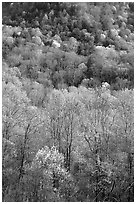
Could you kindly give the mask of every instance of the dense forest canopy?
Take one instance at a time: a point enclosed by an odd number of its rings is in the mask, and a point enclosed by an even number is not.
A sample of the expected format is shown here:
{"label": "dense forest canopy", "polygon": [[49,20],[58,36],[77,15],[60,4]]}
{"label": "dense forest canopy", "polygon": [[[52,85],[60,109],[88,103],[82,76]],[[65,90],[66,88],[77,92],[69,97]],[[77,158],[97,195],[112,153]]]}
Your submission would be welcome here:
{"label": "dense forest canopy", "polygon": [[[101,82],[106,81],[111,84],[111,88],[117,90],[125,87],[129,89],[133,87],[134,57],[134,6],[132,2],[126,3],[96,3],[91,2],[85,3],[71,3],[55,2],[49,3],[25,2],[19,3],[3,2],[3,58],[8,62],[9,66],[17,66],[21,71],[24,76],[33,78],[39,81],[39,75],[46,73],[49,84],[52,84],[56,88],[61,85],[69,86],[71,85],[76,87],[81,84],[84,79],[89,79],[88,83],[89,87],[98,85],[99,86]],[[84,63],[83,69],[79,67],[80,63]],[[38,59],[34,59],[36,55]],[[94,79],[93,84],[92,83],[92,78]],[[41,80],[40,83],[44,84]]]}
{"label": "dense forest canopy", "polygon": [[134,90],[134,2],[2,2],[2,91],[3,95],[2,102],[2,152],[2,194],[4,202],[118,202],[134,202],[134,165],[133,161],[134,155],[134,106],[133,102]]}

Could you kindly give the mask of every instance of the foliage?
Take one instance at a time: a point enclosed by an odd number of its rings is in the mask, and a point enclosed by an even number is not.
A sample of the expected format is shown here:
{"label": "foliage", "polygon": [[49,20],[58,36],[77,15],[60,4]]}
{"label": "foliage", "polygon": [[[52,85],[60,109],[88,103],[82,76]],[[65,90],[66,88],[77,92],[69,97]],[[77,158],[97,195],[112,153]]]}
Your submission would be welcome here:
{"label": "foliage", "polygon": [[[129,77],[130,73],[134,69],[133,60],[133,45],[134,19],[132,5],[128,3],[103,3],[105,4],[98,3],[96,4],[91,2],[83,3],[38,3],[4,3],[3,4],[3,57],[8,58],[7,61],[10,66],[19,66],[22,73],[31,78],[37,79],[38,75],[37,71],[47,72],[48,80],[51,81],[54,87],[58,89],[58,85],[63,84],[78,86],[84,78],[96,77],[100,81],[107,81],[111,84],[116,84],[116,80],[113,80],[117,77],[118,73],[122,79],[127,79],[126,87],[129,88],[133,87],[133,77]],[[72,64],[67,67],[77,69],[77,66],[73,60],[77,58],[79,62],[88,62],[87,66],[88,68],[81,77],[82,78],[78,79],[78,74],[74,73],[74,71],[70,70],[71,74],[69,72],[66,68],[67,66],[67,60],[71,60],[70,54],[72,57]],[[110,59],[105,59],[106,56],[101,56],[99,62],[97,62],[96,48],[101,45],[105,53],[109,49],[116,54],[118,60],[114,58]],[[122,65],[128,69],[128,76],[126,76],[124,72],[120,74],[120,69],[117,68]],[[125,57],[129,61],[123,59],[120,55],[122,50],[128,51]],[[65,70],[65,74],[61,75],[61,70]],[[85,61],[82,56],[86,56]],[[93,66],[91,62],[93,57]],[[128,67],[127,62],[131,65]],[[112,45],[112,49],[108,47]],[[46,48],[46,56],[44,53]]]}
{"label": "foliage", "polygon": [[2,2],[2,58],[3,62],[2,67],[2,196],[3,202],[128,202],[134,202],[134,82],[134,2],[128,2],[45,2]]}

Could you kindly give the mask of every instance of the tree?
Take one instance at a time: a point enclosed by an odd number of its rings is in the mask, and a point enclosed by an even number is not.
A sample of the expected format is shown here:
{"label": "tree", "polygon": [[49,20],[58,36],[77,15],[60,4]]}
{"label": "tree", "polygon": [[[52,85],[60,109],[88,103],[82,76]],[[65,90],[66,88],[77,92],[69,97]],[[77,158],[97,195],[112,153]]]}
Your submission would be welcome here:
{"label": "tree", "polygon": [[59,152],[63,152],[65,160],[65,164],[67,169],[70,170],[72,153],[73,147],[73,143],[75,139],[76,133],[76,120],[77,116],[80,106],[80,104],[78,104],[77,99],[74,97],[73,92],[69,93],[65,90],[60,91],[54,90],[49,97],[49,120],[50,134],[53,139],[53,144],[58,147]]}
{"label": "tree", "polygon": [[[32,148],[30,148],[30,144],[32,144],[32,137],[34,136],[35,132],[39,131],[42,126],[44,122],[43,116],[40,110],[35,107],[30,105],[30,101],[27,97],[26,93],[23,90],[21,82],[16,75],[20,72],[16,69],[8,69],[8,67],[5,67],[6,71],[3,75],[3,132],[3,137],[4,141],[7,141],[7,146],[4,142],[3,151],[3,172],[5,177],[9,180],[9,184],[6,185],[6,190],[7,197],[14,185],[15,194],[15,199],[20,199],[18,192],[17,193],[15,189],[20,188],[22,178],[24,174],[25,170],[25,166],[30,159],[31,153]],[[16,153],[13,156],[11,165],[9,161],[11,156],[8,157],[8,147],[9,149],[8,143],[12,143]],[[16,175],[16,180],[10,183],[10,175]],[[11,173],[8,173],[9,169],[11,169]],[[15,182],[16,181],[16,186],[14,182]]]}

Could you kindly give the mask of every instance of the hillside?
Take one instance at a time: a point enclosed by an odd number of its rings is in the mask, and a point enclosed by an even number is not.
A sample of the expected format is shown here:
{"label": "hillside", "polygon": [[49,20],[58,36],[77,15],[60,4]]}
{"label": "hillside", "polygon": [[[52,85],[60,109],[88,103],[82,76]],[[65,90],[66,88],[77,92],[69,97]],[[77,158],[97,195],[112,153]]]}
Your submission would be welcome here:
{"label": "hillside", "polygon": [[[88,87],[99,85],[104,81],[106,81],[112,85],[112,89],[131,88],[133,87],[134,59],[134,8],[133,3],[57,3],[3,3],[3,57],[10,66],[17,66],[24,76],[28,78],[33,78],[42,84],[40,77],[43,73],[46,75],[45,80],[49,79],[49,84],[52,84],[56,88],[63,86],[77,86],[81,84],[84,79],[88,79]],[[81,68],[80,63],[85,63]],[[33,55],[31,52],[33,49]]]}
{"label": "hillside", "polygon": [[109,2],[105,3],[91,2],[70,3],[58,2],[2,2],[2,137],[2,196],[3,202],[134,202],[134,196],[134,89],[134,2]]}

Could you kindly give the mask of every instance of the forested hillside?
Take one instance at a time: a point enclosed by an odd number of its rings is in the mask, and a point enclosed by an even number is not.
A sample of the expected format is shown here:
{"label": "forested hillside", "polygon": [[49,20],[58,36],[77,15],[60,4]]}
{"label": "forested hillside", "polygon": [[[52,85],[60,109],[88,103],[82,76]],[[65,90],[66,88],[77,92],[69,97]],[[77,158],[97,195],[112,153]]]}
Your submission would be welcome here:
{"label": "forested hillside", "polygon": [[4,202],[134,202],[134,197],[134,91],[134,2],[127,2],[100,2],[74,2],[40,2],[2,2],[2,106],[2,198]]}

